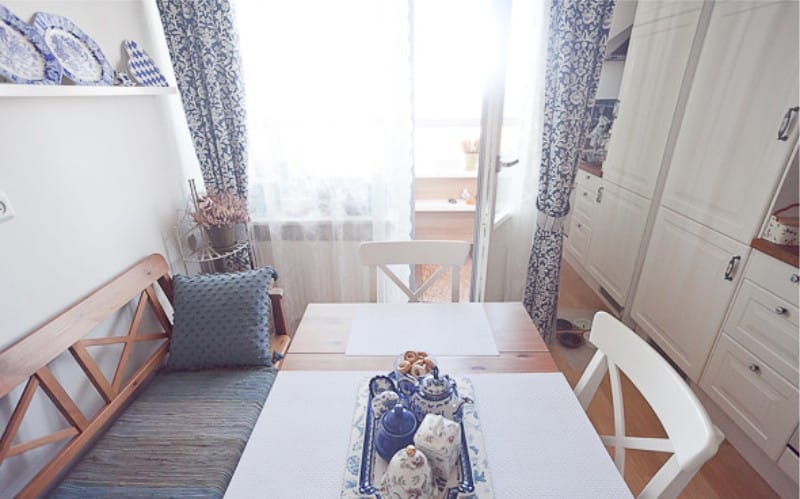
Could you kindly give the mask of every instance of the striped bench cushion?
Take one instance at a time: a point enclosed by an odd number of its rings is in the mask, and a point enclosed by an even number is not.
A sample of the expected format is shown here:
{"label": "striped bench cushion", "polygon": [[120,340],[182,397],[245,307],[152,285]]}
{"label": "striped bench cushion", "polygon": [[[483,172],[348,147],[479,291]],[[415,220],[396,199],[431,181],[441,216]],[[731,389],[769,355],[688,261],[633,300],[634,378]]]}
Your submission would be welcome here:
{"label": "striped bench cushion", "polygon": [[222,497],[230,480],[276,376],[274,369],[260,368],[254,369],[159,373],[132,404],[124,410],[108,430],[74,467],[52,493],[52,497]]}

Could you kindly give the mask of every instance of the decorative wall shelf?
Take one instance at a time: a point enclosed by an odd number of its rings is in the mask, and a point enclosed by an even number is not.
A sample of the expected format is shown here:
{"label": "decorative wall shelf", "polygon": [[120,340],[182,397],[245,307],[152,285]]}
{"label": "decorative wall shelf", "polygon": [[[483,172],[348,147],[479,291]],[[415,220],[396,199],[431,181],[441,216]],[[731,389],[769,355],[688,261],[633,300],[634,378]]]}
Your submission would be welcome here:
{"label": "decorative wall shelf", "polygon": [[3,83],[0,87],[0,98],[41,97],[113,97],[146,96],[177,95],[177,87],[134,87],[59,85],[30,85]]}

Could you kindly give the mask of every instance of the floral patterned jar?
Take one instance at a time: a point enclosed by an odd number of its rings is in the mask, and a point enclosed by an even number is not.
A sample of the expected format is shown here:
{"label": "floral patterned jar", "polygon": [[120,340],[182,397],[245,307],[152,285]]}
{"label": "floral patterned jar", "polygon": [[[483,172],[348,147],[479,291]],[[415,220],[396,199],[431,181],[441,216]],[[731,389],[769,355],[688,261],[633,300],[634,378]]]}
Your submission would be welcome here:
{"label": "floral patterned jar", "polygon": [[460,455],[461,431],[460,425],[440,415],[427,414],[423,420],[414,437],[414,443],[417,449],[423,452],[428,458],[432,468],[434,477],[438,481],[442,481],[446,483]]}
{"label": "floral patterned jar", "polygon": [[392,458],[382,479],[381,490],[381,497],[417,499],[432,499],[435,488],[432,478],[432,472],[427,458],[423,452],[417,450],[412,444],[398,451]]}

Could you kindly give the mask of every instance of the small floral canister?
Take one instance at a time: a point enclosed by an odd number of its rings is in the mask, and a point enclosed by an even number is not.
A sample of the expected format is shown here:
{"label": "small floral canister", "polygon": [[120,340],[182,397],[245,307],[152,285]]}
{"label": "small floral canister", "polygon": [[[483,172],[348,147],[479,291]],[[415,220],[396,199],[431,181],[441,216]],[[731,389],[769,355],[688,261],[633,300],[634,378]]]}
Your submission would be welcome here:
{"label": "small floral canister", "polygon": [[381,488],[381,497],[409,499],[432,499],[435,488],[430,465],[426,456],[411,444],[405,448],[399,450],[392,458],[383,477]]}
{"label": "small floral canister", "polygon": [[440,415],[427,414],[424,418],[414,437],[414,443],[417,449],[423,452],[429,458],[435,479],[447,482],[459,456],[461,439],[461,429],[460,425]]}

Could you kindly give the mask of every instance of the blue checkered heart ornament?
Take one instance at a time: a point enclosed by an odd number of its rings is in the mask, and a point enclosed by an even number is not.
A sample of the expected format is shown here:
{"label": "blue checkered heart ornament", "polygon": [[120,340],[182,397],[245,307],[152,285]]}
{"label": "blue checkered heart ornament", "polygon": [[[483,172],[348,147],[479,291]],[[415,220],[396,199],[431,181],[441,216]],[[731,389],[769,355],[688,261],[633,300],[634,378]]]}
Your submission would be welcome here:
{"label": "blue checkered heart ornament", "polygon": [[138,45],[135,41],[129,40],[124,40],[123,45],[128,56],[128,72],[133,79],[143,86],[156,87],[168,87],[168,82],[145,50]]}

